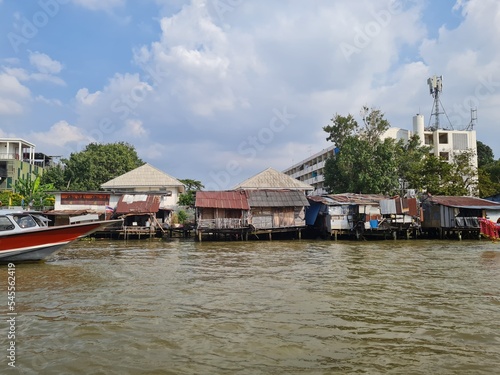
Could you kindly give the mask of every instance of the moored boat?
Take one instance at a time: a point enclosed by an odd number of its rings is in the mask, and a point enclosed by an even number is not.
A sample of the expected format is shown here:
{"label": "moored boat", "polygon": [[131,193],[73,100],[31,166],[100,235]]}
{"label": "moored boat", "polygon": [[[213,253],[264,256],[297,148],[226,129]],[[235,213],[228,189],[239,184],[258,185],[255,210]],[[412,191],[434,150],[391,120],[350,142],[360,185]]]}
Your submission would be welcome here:
{"label": "moored boat", "polygon": [[44,217],[38,214],[27,211],[16,211],[0,210],[0,262],[39,261],[44,259],[60,250],[65,246],[78,239],[89,235],[96,231],[122,220],[93,221],[75,224],[55,226],[48,226]]}

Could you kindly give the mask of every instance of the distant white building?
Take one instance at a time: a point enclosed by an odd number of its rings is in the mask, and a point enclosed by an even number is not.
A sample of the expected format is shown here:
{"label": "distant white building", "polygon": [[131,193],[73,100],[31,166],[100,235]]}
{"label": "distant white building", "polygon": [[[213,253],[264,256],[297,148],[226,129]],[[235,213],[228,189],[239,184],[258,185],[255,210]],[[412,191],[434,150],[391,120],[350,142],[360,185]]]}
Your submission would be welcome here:
{"label": "distant white building", "polygon": [[291,177],[310,185],[314,188],[312,195],[319,195],[327,193],[324,183],[324,167],[327,159],[333,156],[335,151],[335,146],[331,146],[319,152],[284,170],[283,173]]}
{"label": "distant white building", "polygon": [[414,134],[418,135],[422,146],[431,146],[431,153],[437,157],[450,162],[454,160],[455,156],[469,150],[473,151],[473,155],[472,166],[477,170],[478,167],[477,154],[476,131],[472,130],[467,130],[425,129],[424,122],[424,115],[418,114],[413,117],[413,131],[397,128],[391,128],[385,132],[382,138],[388,138],[401,139],[407,142]]}

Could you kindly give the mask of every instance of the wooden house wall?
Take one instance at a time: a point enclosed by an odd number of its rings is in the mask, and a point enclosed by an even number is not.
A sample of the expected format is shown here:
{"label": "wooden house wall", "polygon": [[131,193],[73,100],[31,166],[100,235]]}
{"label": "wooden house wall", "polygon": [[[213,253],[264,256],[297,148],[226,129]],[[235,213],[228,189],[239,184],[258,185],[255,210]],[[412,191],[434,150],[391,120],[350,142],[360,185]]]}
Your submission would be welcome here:
{"label": "wooden house wall", "polygon": [[289,228],[287,227],[305,226],[305,215],[303,207],[256,207],[251,209],[251,223],[256,229]]}
{"label": "wooden house wall", "polygon": [[247,215],[245,211],[240,209],[231,209],[209,208],[197,208],[197,223],[199,228],[224,229],[235,229],[245,227],[247,226]]}

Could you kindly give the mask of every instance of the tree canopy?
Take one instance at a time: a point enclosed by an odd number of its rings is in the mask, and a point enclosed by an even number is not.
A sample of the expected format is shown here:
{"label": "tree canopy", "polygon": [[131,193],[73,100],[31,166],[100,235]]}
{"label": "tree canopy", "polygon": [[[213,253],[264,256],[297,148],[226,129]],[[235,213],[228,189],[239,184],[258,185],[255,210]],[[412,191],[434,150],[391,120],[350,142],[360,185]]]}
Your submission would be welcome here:
{"label": "tree canopy", "polygon": [[408,188],[437,195],[467,195],[477,192],[477,172],[471,165],[471,160],[475,155],[469,150],[455,155],[453,161],[449,162],[430,154],[430,148],[421,144],[418,136],[414,136],[405,142],[383,137],[384,132],[389,129],[390,125],[380,110],[367,107],[363,107],[361,114],[363,119],[364,127],[360,127],[352,115],[344,117],[337,114],[332,120],[332,125],[322,127],[328,134],[327,140],[335,141],[338,150],[333,158],[329,158],[325,164],[325,185],[333,193],[341,193],[346,192],[380,194],[401,194],[403,188]]}
{"label": "tree canopy", "polygon": [[178,204],[182,206],[189,206],[191,207],[195,205],[196,192],[201,190],[205,187],[200,181],[191,179],[182,179],[180,180],[186,187],[186,192],[179,195],[179,199]]}
{"label": "tree canopy", "polygon": [[52,183],[56,190],[89,191],[98,191],[103,183],[141,166],[145,163],[139,158],[134,147],[129,144],[122,142],[104,144],[90,143],[83,151],[76,153],[72,153],[68,159],[62,159],[61,164],[50,168],[42,175],[42,184]]}

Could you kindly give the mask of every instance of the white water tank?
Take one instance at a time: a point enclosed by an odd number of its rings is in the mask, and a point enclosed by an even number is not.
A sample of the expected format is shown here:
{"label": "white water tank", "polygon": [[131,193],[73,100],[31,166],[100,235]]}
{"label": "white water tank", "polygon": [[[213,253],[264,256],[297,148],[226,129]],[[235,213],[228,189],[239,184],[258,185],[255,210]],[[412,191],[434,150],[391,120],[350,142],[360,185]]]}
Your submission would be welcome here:
{"label": "white water tank", "polygon": [[413,117],[413,130],[414,134],[418,135],[421,143],[423,146],[424,142],[424,116],[420,114],[418,114]]}

